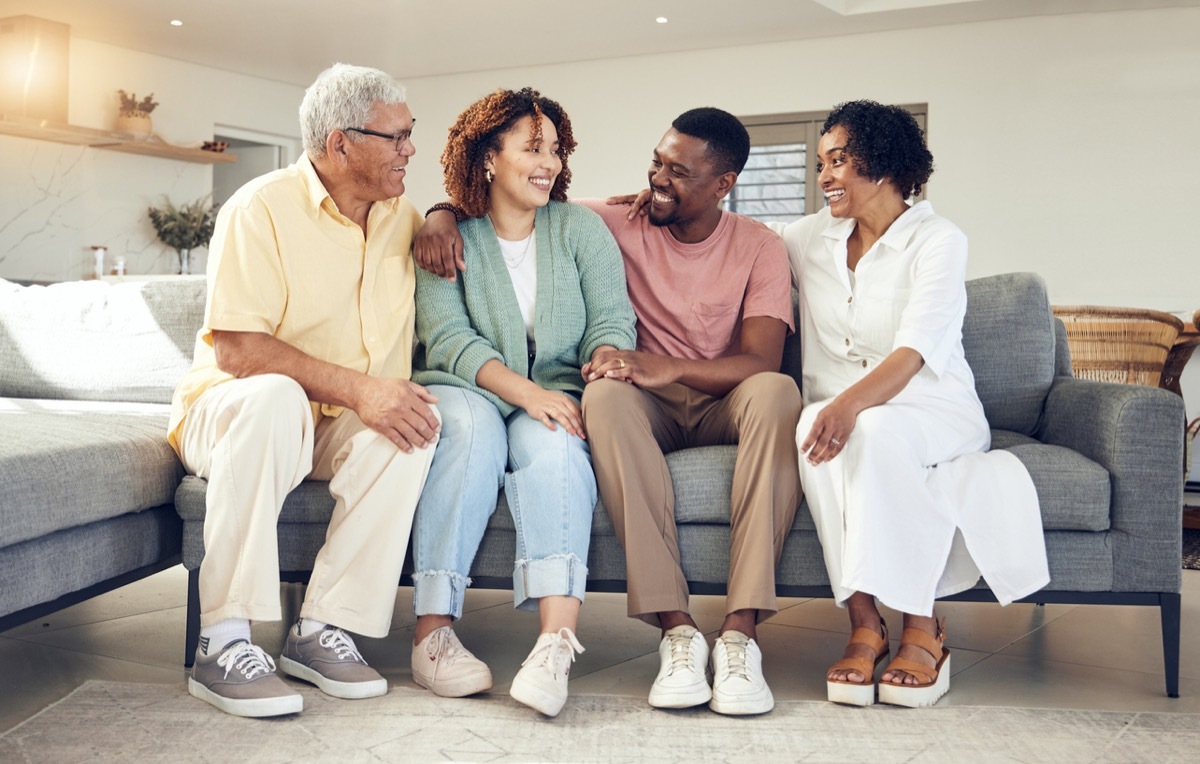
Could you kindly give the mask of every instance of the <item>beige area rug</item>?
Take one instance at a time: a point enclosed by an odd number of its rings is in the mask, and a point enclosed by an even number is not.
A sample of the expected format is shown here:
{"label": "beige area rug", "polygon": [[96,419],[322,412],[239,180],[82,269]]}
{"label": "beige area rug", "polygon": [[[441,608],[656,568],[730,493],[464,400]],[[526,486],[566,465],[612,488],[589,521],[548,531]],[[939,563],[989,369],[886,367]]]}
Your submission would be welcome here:
{"label": "beige area rug", "polygon": [[811,701],[780,702],[772,713],[759,717],[729,718],[701,709],[667,712],[651,709],[640,699],[609,696],[573,696],[560,716],[550,721],[499,693],[464,700],[442,699],[412,688],[394,686],[386,697],[361,701],[336,701],[306,687],[304,714],[262,721],[230,717],[191,697],[179,686],[92,681],[0,737],[0,762],[309,762],[653,762],[758,764],[779,761],[830,762],[1053,762],[1151,762],[1194,761],[1200,748],[1200,715],[977,707],[953,707],[913,710],[882,706],[858,709]]}

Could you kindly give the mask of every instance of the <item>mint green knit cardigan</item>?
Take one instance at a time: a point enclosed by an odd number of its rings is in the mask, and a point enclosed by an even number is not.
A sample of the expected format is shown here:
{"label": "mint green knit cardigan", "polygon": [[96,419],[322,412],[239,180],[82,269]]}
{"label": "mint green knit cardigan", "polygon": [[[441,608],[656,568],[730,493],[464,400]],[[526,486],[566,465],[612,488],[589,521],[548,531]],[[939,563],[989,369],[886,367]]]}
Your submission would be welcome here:
{"label": "mint green knit cardigan", "polygon": [[487,361],[495,358],[520,375],[528,377],[545,389],[581,393],[585,384],[579,370],[598,346],[610,345],[622,350],[635,348],[635,316],[627,294],[623,262],[615,241],[598,214],[573,203],[552,201],[537,210],[535,224],[537,271],[534,324],[536,357],[530,373],[526,330],[493,225],[488,217],[469,219],[459,225],[467,268],[453,283],[418,268],[416,287],[416,327],[419,343],[413,380],[421,385],[442,384],[468,388],[491,400],[506,418],[516,407],[474,384],[478,371]]}

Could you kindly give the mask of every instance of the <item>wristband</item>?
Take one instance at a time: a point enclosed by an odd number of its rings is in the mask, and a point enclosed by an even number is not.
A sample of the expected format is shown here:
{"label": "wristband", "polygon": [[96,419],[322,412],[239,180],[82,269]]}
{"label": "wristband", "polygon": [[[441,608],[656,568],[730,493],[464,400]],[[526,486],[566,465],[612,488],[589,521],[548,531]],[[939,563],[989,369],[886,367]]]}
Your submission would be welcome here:
{"label": "wristband", "polygon": [[433,205],[425,212],[426,218],[433,212],[441,210],[450,211],[454,216],[457,223],[462,223],[467,217],[461,209],[449,202],[441,202]]}

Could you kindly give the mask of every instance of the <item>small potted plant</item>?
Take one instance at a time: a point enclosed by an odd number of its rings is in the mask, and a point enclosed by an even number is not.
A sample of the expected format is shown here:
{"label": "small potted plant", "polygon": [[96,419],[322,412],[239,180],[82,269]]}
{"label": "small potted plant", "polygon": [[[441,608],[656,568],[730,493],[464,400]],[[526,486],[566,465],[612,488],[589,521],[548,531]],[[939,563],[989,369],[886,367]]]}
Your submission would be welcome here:
{"label": "small potted plant", "polygon": [[117,132],[129,134],[136,138],[148,138],[152,133],[152,125],[150,114],[158,104],[153,98],[153,93],[146,96],[139,101],[136,94],[127,93],[123,90],[118,90],[120,103],[116,125]]}
{"label": "small potted plant", "polygon": [[192,202],[176,207],[168,198],[164,197],[165,203],[161,208],[150,207],[148,214],[160,241],[175,249],[178,254],[181,274],[190,274],[190,251],[198,247],[207,246],[212,235],[218,206],[210,203],[208,195]]}

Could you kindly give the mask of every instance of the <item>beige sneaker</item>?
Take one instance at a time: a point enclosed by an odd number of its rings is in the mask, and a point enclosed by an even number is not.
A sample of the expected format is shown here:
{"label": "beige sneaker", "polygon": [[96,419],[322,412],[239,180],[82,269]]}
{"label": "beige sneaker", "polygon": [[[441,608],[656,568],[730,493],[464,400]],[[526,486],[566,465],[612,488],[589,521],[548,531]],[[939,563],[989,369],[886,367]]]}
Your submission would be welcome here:
{"label": "beige sneaker", "polygon": [[295,692],[276,674],[274,661],[258,647],[240,639],[228,645],[218,654],[205,655],[198,649],[188,685],[189,693],[229,714],[246,717],[267,717],[301,712],[303,708],[303,697]]}
{"label": "beige sneaker", "polygon": [[387,692],[388,681],[366,663],[349,634],[339,628],[330,626],[307,636],[300,636],[298,623],[290,629],[279,663],[280,669],[288,675],[314,684],[327,695],[344,699],[358,699],[381,696]]}
{"label": "beige sneaker", "polygon": [[520,702],[548,716],[555,716],[562,710],[568,695],[568,681],[571,665],[574,661],[576,653],[585,651],[570,629],[562,628],[558,632],[541,634],[513,681],[510,690],[510,695]]}
{"label": "beige sneaker", "polygon": [[462,697],[485,691],[492,687],[493,681],[490,669],[463,646],[449,625],[435,630],[412,649],[411,666],[413,679],[417,684],[430,690],[437,695],[445,697]]}

